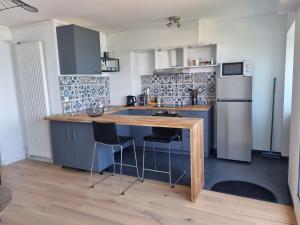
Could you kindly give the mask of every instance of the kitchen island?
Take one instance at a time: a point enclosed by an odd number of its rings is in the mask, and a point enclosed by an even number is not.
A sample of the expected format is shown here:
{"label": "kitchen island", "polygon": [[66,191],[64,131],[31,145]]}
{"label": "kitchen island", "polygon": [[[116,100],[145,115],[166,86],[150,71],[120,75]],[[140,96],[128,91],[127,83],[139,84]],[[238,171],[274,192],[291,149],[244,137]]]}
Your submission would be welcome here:
{"label": "kitchen island", "polygon": [[[76,115],[60,115],[50,116],[45,119],[50,121],[53,151],[57,154],[66,155],[67,150],[72,162],[72,160],[82,163],[85,159],[86,165],[90,165],[91,161],[91,154],[93,143],[93,136],[91,123],[92,121],[103,122],[113,122],[118,125],[126,127],[130,126],[147,127],[154,127],[177,128],[184,129],[189,131],[190,178],[191,176],[190,195],[190,201],[195,202],[199,193],[202,189],[204,184],[204,123],[202,118],[185,118],[157,117],[138,115],[122,115],[123,110],[129,110],[122,107],[120,108],[112,108],[102,116],[94,118],[90,117],[84,113]],[[68,162],[53,160],[56,164],[68,166]],[[80,149],[77,155],[72,153],[73,149]],[[107,161],[107,166],[111,165],[111,161]],[[61,141],[62,137],[64,137],[66,141]],[[85,151],[81,152],[83,148]]]}

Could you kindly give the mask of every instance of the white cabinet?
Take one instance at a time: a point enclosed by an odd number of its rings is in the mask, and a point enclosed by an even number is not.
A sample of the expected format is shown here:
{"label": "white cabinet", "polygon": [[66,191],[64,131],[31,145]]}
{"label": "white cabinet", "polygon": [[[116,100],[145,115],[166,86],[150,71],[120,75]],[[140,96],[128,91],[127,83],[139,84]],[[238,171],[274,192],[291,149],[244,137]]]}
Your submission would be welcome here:
{"label": "white cabinet", "polygon": [[169,49],[156,49],[155,52],[155,69],[166,69],[176,67],[182,67],[183,65],[183,48],[171,48]]}
{"label": "white cabinet", "polygon": [[204,45],[192,45],[180,47],[172,48],[159,48],[155,50],[155,70],[163,70],[175,68],[180,69],[185,69],[201,67],[218,66],[216,62],[217,50],[217,44],[208,44]]}

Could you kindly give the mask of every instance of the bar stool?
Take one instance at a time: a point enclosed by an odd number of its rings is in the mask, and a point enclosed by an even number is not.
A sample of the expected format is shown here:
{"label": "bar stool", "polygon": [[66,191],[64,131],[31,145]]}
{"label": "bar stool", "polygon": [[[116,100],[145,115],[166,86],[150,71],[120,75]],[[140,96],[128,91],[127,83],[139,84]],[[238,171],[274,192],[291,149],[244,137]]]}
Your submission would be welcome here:
{"label": "bar stool", "polygon": [[[181,129],[171,128],[167,128],[153,127],[152,130],[152,134],[144,137],[143,150],[143,157],[142,180],[143,183],[144,179],[144,175],[145,171],[157,172],[159,173],[168,174],[169,176],[169,183],[172,188],[185,176],[186,172],[185,163],[183,158],[182,160],[184,171],[179,177],[173,184],[172,181],[172,175],[171,154],[171,143],[175,141],[180,142],[181,142],[181,150],[183,150],[182,135],[182,131]],[[160,170],[157,169],[157,165],[156,150],[154,144],[156,143],[161,143],[168,144],[168,171],[164,171]],[[154,169],[146,168],[145,167],[145,154],[146,142],[152,142],[152,147],[154,155]],[[167,114],[165,115],[154,115],[157,116],[166,116],[179,117],[179,116]]]}
{"label": "bar stool", "polygon": [[[135,141],[133,137],[123,136],[118,136],[117,132],[116,123],[100,123],[93,121],[92,123],[93,127],[95,143],[94,147],[93,156],[90,174],[90,179],[89,184],[91,188],[94,188],[94,185],[99,182],[92,184],[92,179],[95,157],[96,151],[98,144],[104,145],[112,147],[111,148],[113,159],[113,171],[112,175],[115,175],[115,169],[116,165],[120,165],[120,174],[119,193],[123,195],[130,187],[134,185],[135,181],[130,184],[121,192],[122,176],[122,172],[123,166],[131,167],[135,167],[136,169],[138,180],[140,179],[137,163],[137,158],[136,154]],[[131,145],[132,145],[134,151],[135,165],[129,165],[123,163],[123,149]],[[116,163],[115,160],[114,154],[120,151],[121,156],[120,163]],[[121,150],[116,150],[116,147],[120,149]]]}

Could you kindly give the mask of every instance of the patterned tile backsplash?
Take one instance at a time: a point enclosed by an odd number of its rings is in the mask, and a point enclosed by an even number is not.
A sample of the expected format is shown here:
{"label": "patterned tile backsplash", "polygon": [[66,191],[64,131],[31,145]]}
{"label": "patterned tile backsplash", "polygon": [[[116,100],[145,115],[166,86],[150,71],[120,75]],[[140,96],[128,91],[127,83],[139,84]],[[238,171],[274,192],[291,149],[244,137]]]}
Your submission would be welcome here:
{"label": "patterned tile backsplash", "polygon": [[216,72],[198,72],[196,73],[191,73],[161,74],[147,75],[141,76],[141,82],[142,90],[148,87],[150,88],[150,96],[160,97],[163,104],[168,105],[186,105],[191,104],[191,98],[189,89],[198,89],[198,104],[206,104],[210,103],[215,102],[216,98]]}
{"label": "patterned tile backsplash", "polygon": [[81,75],[77,76],[78,75],[65,75],[65,76],[59,76],[61,102],[62,102],[63,113],[71,113],[83,111],[92,104],[94,104],[100,101],[107,106],[110,102],[109,77],[105,77],[100,75],[90,75],[85,76]]}

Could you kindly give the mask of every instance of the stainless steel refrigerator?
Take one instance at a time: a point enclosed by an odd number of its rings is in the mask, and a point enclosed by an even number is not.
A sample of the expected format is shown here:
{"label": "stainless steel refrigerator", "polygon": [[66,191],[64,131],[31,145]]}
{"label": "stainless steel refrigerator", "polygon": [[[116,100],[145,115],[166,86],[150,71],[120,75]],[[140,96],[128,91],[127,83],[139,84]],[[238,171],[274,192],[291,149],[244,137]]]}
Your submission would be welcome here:
{"label": "stainless steel refrigerator", "polygon": [[251,162],[252,138],[252,77],[246,76],[232,76],[228,77],[223,77],[217,78],[217,154],[218,158],[241,161]]}

